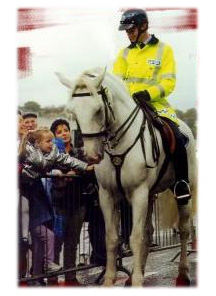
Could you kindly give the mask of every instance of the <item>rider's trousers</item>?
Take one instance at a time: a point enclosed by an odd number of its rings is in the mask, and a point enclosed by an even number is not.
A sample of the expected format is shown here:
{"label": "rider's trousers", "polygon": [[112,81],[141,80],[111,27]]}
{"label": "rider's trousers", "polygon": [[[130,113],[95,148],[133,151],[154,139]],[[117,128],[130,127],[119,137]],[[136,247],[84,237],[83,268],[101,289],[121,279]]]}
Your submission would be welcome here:
{"label": "rider's trousers", "polygon": [[176,147],[175,151],[173,155],[173,160],[176,177],[176,182],[182,180],[186,181],[188,184],[188,165],[187,154],[185,144],[185,137],[181,132],[177,124],[169,119],[164,117],[163,116],[163,120],[167,122],[171,128],[174,133],[176,141]]}

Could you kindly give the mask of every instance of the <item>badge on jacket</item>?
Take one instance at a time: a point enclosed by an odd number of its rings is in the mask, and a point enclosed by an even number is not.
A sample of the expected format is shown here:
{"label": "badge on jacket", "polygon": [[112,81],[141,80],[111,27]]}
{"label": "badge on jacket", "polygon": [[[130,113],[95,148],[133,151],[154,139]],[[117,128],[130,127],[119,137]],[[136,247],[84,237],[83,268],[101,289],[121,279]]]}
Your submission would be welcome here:
{"label": "badge on jacket", "polygon": [[161,63],[161,61],[159,60],[153,59],[149,59],[148,58],[147,63],[151,65],[155,65],[159,66]]}

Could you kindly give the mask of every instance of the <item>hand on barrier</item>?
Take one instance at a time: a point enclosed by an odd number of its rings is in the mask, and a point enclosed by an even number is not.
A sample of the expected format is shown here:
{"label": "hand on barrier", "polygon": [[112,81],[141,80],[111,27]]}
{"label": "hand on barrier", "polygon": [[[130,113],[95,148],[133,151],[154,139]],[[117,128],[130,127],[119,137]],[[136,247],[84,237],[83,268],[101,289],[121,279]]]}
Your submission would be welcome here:
{"label": "hand on barrier", "polygon": [[77,174],[76,173],[74,170],[70,170],[70,171],[65,174],[65,175],[69,176],[73,176]]}
{"label": "hand on barrier", "polygon": [[88,171],[92,171],[94,169],[94,165],[88,165],[86,169]]}
{"label": "hand on barrier", "polygon": [[26,163],[22,169],[21,174],[23,182],[24,180],[28,181],[30,179],[35,180],[33,179],[37,179],[40,175],[39,173],[34,170],[33,169],[31,165],[27,165]]}
{"label": "hand on barrier", "polygon": [[62,176],[63,174],[61,170],[55,169],[51,171],[48,175],[55,176]]}
{"label": "hand on barrier", "polygon": [[65,174],[64,175],[64,176],[68,176],[68,178],[64,179],[68,182],[72,182],[73,180],[73,178],[72,177],[78,174],[73,170],[71,170]]}

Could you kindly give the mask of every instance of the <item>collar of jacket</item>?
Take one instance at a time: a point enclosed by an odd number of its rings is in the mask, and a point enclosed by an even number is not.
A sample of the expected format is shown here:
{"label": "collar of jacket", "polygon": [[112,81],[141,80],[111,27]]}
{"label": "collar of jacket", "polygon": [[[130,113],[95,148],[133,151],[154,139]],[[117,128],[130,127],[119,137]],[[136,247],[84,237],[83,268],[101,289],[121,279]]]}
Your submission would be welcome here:
{"label": "collar of jacket", "polygon": [[[149,40],[147,44],[153,45],[157,44],[159,41],[160,40],[156,37],[155,36],[153,33],[151,36],[151,39]],[[127,47],[131,49],[135,47],[137,43],[132,42],[132,43]],[[142,48],[146,45],[144,42],[143,44],[144,46]]]}

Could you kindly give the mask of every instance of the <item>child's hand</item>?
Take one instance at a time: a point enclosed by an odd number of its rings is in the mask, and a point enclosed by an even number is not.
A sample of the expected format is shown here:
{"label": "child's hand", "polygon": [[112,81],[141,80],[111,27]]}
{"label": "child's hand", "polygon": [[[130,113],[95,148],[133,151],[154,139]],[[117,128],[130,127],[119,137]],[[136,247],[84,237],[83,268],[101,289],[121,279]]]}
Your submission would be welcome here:
{"label": "child's hand", "polygon": [[65,174],[64,175],[64,176],[68,176],[68,178],[65,178],[65,181],[68,182],[72,182],[73,180],[73,178],[72,178],[75,174],[76,176],[76,172],[72,170],[70,171]]}
{"label": "child's hand", "polygon": [[86,169],[88,171],[92,171],[94,169],[94,165],[88,165]]}
{"label": "child's hand", "polygon": [[76,175],[76,172],[72,170],[68,172],[64,175],[70,176],[72,176]]}
{"label": "child's hand", "polygon": [[50,174],[52,176],[62,176],[63,175],[62,171],[61,171],[57,169],[53,169]]}

